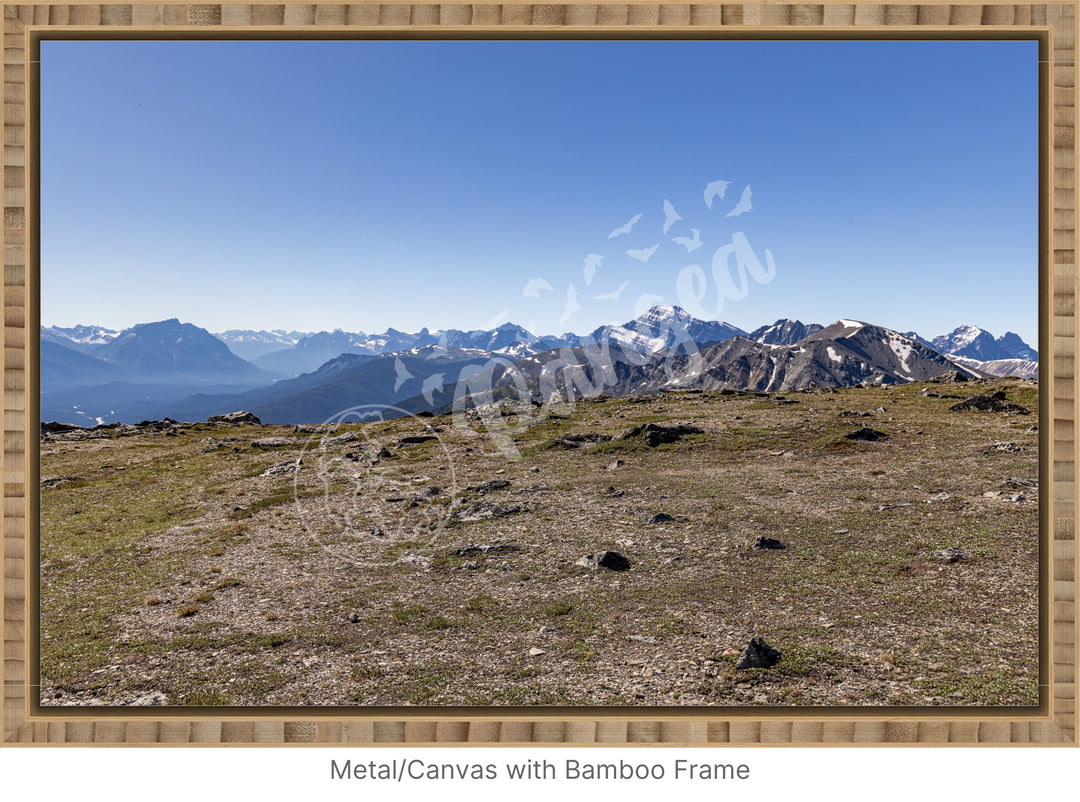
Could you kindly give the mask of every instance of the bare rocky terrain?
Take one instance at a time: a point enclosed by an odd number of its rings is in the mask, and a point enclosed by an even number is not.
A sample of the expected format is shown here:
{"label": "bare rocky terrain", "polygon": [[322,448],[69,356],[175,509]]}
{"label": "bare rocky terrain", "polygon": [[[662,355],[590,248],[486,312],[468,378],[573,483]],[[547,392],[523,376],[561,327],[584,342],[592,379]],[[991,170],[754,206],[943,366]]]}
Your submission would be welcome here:
{"label": "bare rocky terrain", "polygon": [[[590,705],[613,706],[852,705],[1032,705],[1037,703],[1038,404],[1036,383],[1022,379],[763,393],[679,392],[646,397],[589,400],[553,409],[503,404],[496,421],[475,414],[308,427],[166,422],[43,432],[41,447],[41,694],[46,705]],[[783,655],[770,669],[735,667],[753,636],[759,636]],[[1000,390],[1008,401],[949,412],[959,400]]]}

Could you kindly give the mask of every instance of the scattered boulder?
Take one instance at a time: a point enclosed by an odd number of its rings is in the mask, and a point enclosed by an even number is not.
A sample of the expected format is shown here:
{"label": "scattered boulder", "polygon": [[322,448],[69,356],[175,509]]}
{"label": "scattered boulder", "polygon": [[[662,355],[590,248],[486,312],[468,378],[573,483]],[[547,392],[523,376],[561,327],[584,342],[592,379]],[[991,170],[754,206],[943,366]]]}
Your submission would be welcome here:
{"label": "scattered boulder", "polygon": [[657,524],[675,521],[674,517],[667,513],[657,513],[649,519],[649,524]]}
{"label": "scattered boulder", "polygon": [[865,441],[870,442],[888,438],[888,434],[864,426],[843,436],[846,439],[856,441]]}
{"label": "scattered boulder", "polygon": [[599,553],[591,555],[586,555],[577,560],[575,564],[584,567],[594,570],[602,568],[618,572],[625,571],[631,567],[631,563],[626,557],[619,553],[614,551],[604,551]]}
{"label": "scattered boulder", "polygon": [[423,555],[410,554],[400,558],[397,562],[400,564],[410,564],[415,565],[420,568],[426,570],[430,569],[431,565],[431,559]]}
{"label": "scattered boulder", "polygon": [[976,394],[950,407],[948,412],[978,411],[1001,412],[1026,415],[1031,413],[1022,406],[1007,402],[1004,391],[998,391],[990,395]]}
{"label": "scattered boulder", "polygon": [[621,489],[617,490],[614,486],[610,486],[604,491],[603,495],[607,497],[616,498],[621,497],[625,495],[626,491]]}
{"label": "scattered boulder", "polygon": [[786,545],[780,540],[764,536],[758,536],[755,540],[752,547],[755,550],[778,550],[785,549]]}
{"label": "scattered boulder", "polygon": [[782,657],[782,652],[772,647],[760,636],[754,636],[742,653],[736,665],[736,669],[759,668],[770,668],[778,663]]}
{"label": "scattered boulder", "polygon": [[85,430],[85,427],[72,424],[61,423],[56,421],[40,423],[40,430],[42,434]]}
{"label": "scattered boulder", "polygon": [[677,442],[683,436],[693,434],[704,434],[704,430],[699,427],[688,425],[663,426],[654,423],[648,423],[633,428],[621,434],[619,440],[629,440],[638,437],[643,437],[647,446],[652,447],[664,444]]}
{"label": "scattered boulder", "polygon": [[1002,480],[1004,485],[1014,487],[1025,487],[1034,488],[1038,487],[1038,480],[1025,479],[1016,477],[1006,477]]}
{"label": "scattered boulder", "polygon": [[298,458],[284,462],[267,468],[261,475],[266,476],[290,474],[300,471],[303,464],[302,458]]}
{"label": "scattered boulder", "polygon": [[272,437],[253,440],[250,445],[254,448],[274,448],[294,445],[295,441],[290,438],[284,437]]}
{"label": "scattered boulder", "polygon": [[992,451],[998,451],[1002,452],[1015,453],[1023,451],[1023,448],[1016,443],[1000,441],[1002,442],[994,442],[982,453],[988,454]]}
{"label": "scattered boulder", "polygon": [[399,445],[408,445],[419,444],[435,440],[438,438],[434,435],[413,435],[404,437],[399,440]]}
{"label": "scattered boulder", "polygon": [[454,556],[463,556],[471,554],[501,554],[519,551],[519,547],[513,544],[488,544],[484,545],[470,545],[465,547],[459,548],[454,551]]}
{"label": "scattered boulder", "polygon": [[382,446],[376,455],[377,458],[392,458],[394,455],[389,450],[386,446]]}
{"label": "scattered boulder", "polygon": [[483,501],[476,501],[464,509],[456,512],[451,517],[451,523],[466,523],[504,517],[520,512],[522,508],[518,505],[501,505]]}
{"label": "scattered boulder", "polygon": [[247,424],[261,425],[260,419],[252,413],[245,411],[236,411],[227,414],[210,416],[207,420],[207,423],[221,423],[234,425]]}
{"label": "scattered boulder", "polygon": [[936,552],[936,556],[950,563],[955,563],[960,561],[969,559],[969,555],[957,546],[951,546]]}
{"label": "scattered boulder", "polygon": [[968,378],[965,374],[957,370],[949,371],[939,376],[929,380],[930,381],[936,383],[944,383],[967,382]]}
{"label": "scattered boulder", "polygon": [[552,441],[552,446],[567,449],[574,449],[582,447],[584,445],[591,445],[612,440],[611,436],[598,433],[577,433],[555,438]]}
{"label": "scattered boulder", "polygon": [[359,435],[354,432],[347,432],[340,435],[323,439],[320,445],[324,448],[332,447],[358,441],[360,439]]}
{"label": "scattered boulder", "polygon": [[617,459],[613,462],[607,466],[607,470],[616,470],[624,465],[624,461],[620,459]]}
{"label": "scattered boulder", "polygon": [[872,417],[871,413],[865,411],[861,412],[850,410],[844,410],[838,413],[838,417],[858,417],[867,418]]}
{"label": "scattered boulder", "polygon": [[509,480],[498,479],[488,481],[475,486],[468,487],[467,490],[475,492],[482,495],[494,490],[503,489],[509,487],[511,483]]}
{"label": "scattered boulder", "polygon": [[50,477],[41,479],[41,486],[47,488],[54,488],[70,482],[80,481],[80,477],[66,476],[60,477]]}

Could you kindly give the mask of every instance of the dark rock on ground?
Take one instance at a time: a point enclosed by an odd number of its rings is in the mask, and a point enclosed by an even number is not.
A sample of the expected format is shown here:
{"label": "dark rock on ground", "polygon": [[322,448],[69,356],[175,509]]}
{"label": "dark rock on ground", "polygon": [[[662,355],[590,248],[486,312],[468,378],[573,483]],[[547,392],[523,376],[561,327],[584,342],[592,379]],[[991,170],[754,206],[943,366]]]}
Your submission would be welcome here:
{"label": "dark rock on ground", "polygon": [[977,411],[1002,412],[1029,415],[1028,410],[1022,406],[1007,402],[1004,392],[999,391],[989,396],[980,394],[974,395],[950,407],[948,412]]}
{"label": "dark rock on ground", "polygon": [[237,411],[226,414],[210,416],[207,420],[208,423],[243,424],[250,424],[261,425],[260,419],[252,413],[244,411]]}
{"label": "dark rock on ground", "polygon": [[770,668],[778,663],[781,659],[782,653],[768,644],[761,636],[754,636],[741,655],[736,665],[736,669],[759,668]]}
{"label": "dark rock on ground", "polygon": [[626,492],[625,490],[618,490],[612,486],[611,486],[604,491],[603,495],[607,497],[618,498],[624,496]]}
{"label": "dark rock on ground", "polygon": [[607,466],[607,470],[615,470],[621,467],[625,464],[623,460],[617,459],[613,462]]}
{"label": "dark rock on ground", "polygon": [[51,434],[64,432],[81,431],[86,431],[85,427],[72,424],[61,423],[56,421],[42,422],[40,428],[41,434]]}
{"label": "dark rock on ground", "polygon": [[418,444],[432,441],[438,438],[434,435],[415,435],[403,437],[399,441],[400,445],[407,445]]}
{"label": "dark rock on ground", "polygon": [[870,442],[888,438],[887,434],[864,426],[856,430],[844,435],[845,439],[856,441],[866,441]]}
{"label": "dark rock on ground", "polygon": [[499,479],[485,482],[475,486],[468,487],[467,490],[483,494],[495,490],[503,489],[510,486],[511,482],[508,480]]}
{"label": "dark rock on ground", "polygon": [[677,442],[682,436],[692,434],[704,434],[704,430],[699,427],[687,425],[664,426],[652,423],[637,426],[619,435],[619,440],[629,440],[639,436],[644,438],[647,446],[654,447],[663,444]]}
{"label": "dark rock on ground", "polygon": [[666,513],[657,513],[649,519],[649,524],[655,524],[675,521],[674,517]]}
{"label": "dark rock on ground", "polygon": [[998,451],[1012,453],[1017,453],[1023,451],[1022,447],[1015,443],[1001,441],[1003,442],[993,442],[984,452],[985,455],[993,451]]}
{"label": "dark rock on ground", "polygon": [[628,570],[631,566],[630,562],[626,557],[619,553],[614,551],[606,551],[595,554],[584,556],[576,561],[576,565],[592,569],[605,568],[614,571],[619,572]]}
{"label": "dark rock on ground", "polygon": [[387,447],[383,446],[377,454],[377,458],[390,458],[394,456]]}
{"label": "dark rock on ground", "polygon": [[786,545],[779,540],[764,536],[758,536],[755,540],[752,547],[755,550],[774,550],[785,549]]}

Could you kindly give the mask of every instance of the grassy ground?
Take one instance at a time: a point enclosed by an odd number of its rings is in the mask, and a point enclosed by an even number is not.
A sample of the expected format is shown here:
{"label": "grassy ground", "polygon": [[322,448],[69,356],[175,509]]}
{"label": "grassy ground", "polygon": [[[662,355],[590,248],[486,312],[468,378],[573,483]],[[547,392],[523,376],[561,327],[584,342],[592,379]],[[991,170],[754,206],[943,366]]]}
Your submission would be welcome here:
{"label": "grassy ground", "polygon": [[[999,382],[1031,416],[946,412],[955,399],[925,397],[921,390],[968,395],[974,387],[928,384],[787,394],[790,404],[756,396],[675,394],[635,403],[620,399],[578,403],[572,414],[540,421],[506,417],[514,453],[498,446],[476,421],[457,427],[449,417],[344,426],[360,439],[320,448],[321,436],[275,427],[194,425],[174,432],[42,444],[42,480],[42,500],[42,699],[45,704],[128,703],[163,697],[170,704],[557,705],[1035,705],[1037,668],[1038,406],[1033,382]],[[706,432],[651,449],[639,439],[564,450],[555,439],[575,432],[618,435],[636,424],[695,424]],[[784,653],[773,669],[736,670],[737,655],[755,633]],[[579,567],[577,558],[604,550],[618,550],[632,562],[625,573]],[[468,522],[459,519],[476,501],[495,505],[505,516]],[[843,435],[864,424],[889,435],[877,442],[852,442]],[[299,457],[305,461],[296,475],[262,476],[265,468]],[[753,551],[758,535],[780,539],[785,550]],[[251,441],[272,436],[291,438],[291,446],[256,448]],[[439,439],[403,447],[400,437],[427,432]],[[469,490],[490,480],[507,480],[506,488]],[[1017,451],[990,449],[997,441],[1015,444]],[[649,524],[662,511],[675,520]]]}

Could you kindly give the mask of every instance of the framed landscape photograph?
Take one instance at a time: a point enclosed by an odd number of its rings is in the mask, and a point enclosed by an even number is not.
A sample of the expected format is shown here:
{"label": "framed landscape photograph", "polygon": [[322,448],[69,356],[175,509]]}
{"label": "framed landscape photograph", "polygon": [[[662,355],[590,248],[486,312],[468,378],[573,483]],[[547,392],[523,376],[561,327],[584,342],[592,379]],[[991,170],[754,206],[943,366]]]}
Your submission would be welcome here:
{"label": "framed landscape photograph", "polygon": [[1073,265],[1073,6],[582,6],[275,6],[5,6],[5,302],[5,473],[5,740],[616,743],[1075,742]]}

